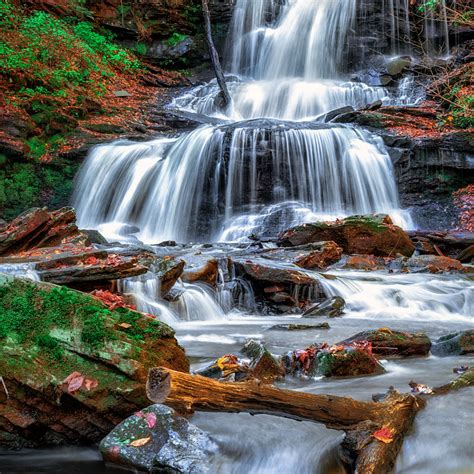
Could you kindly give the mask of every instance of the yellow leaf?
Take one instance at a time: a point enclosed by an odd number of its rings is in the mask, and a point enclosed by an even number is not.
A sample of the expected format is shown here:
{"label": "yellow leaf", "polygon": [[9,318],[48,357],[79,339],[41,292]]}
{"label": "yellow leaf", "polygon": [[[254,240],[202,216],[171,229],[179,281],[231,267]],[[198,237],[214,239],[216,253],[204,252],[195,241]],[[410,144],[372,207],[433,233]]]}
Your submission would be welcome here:
{"label": "yellow leaf", "polygon": [[151,437],[145,437],[147,438],[143,438],[135,440],[130,443],[130,446],[135,447],[141,447],[146,445],[151,439]]}

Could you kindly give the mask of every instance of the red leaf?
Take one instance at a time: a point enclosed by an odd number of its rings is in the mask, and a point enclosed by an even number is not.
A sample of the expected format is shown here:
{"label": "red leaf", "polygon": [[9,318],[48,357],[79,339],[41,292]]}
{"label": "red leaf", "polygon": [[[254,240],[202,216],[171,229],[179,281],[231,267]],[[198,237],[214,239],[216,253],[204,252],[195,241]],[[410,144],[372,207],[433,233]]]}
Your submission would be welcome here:
{"label": "red leaf", "polygon": [[373,433],[373,437],[380,441],[387,444],[392,442],[394,433],[392,429],[386,427],[382,427],[382,428]]}

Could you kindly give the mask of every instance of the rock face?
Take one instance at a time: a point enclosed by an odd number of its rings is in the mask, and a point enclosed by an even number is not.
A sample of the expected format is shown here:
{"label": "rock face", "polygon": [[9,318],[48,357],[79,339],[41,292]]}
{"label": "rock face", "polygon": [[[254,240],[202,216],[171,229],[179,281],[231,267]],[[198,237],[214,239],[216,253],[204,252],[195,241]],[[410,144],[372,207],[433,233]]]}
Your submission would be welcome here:
{"label": "rock face", "polygon": [[324,297],[324,293],[318,280],[310,275],[303,272],[299,267],[289,264],[283,264],[277,261],[261,258],[253,258],[252,260],[246,259],[235,259],[229,262],[234,268],[237,276],[246,280],[251,284],[256,300],[260,303],[262,303],[272,310],[279,312],[291,311],[291,309],[306,305],[307,301],[317,299]]}
{"label": "rock face", "polygon": [[76,218],[75,211],[71,208],[62,208],[56,211],[49,212],[44,208],[33,208],[21,214],[0,231],[0,255],[7,255],[18,252],[38,248],[57,245],[67,238],[71,238],[79,236],[79,232],[76,223]]}
{"label": "rock face", "polygon": [[188,268],[190,267],[186,267],[181,277],[183,281],[192,283],[199,281],[206,283],[212,286],[216,286],[218,275],[218,261],[215,259],[210,259],[200,266]]}
{"label": "rock face", "polygon": [[372,254],[378,256],[394,256],[398,254],[406,256],[411,256],[414,250],[414,246],[409,237],[402,229],[394,225],[388,215],[376,215],[372,216],[353,216],[340,221],[306,224],[292,228],[282,233],[279,240],[281,246],[293,246],[302,245],[323,240],[336,242],[346,253],[355,254]]}
{"label": "rock face", "polygon": [[447,257],[435,255],[420,255],[415,257],[411,257],[407,262],[407,264],[410,268],[420,270],[426,270],[432,273],[439,273],[453,271],[462,271],[465,269],[459,260],[458,260]]}
{"label": "rock face", "polygon": [[209,459],[217,450],[215,443],[202,431],[177,414],[172,409],[162,405],[156,404],[137,412],[116,426],[100,443],[100,451],[105,461],[146,472],[153,472],[192,473],[196,474],[209,472]]}
{"label": "rock face", "polygon": [[431,343],[430,339],[423,333],[405,333],[384,328],[382,329],[366,331],[357,334],[348,339],[344,340],[341,344],[350,344],[356,342],[360,343],[366,341],[371,343],[373,354],[380,356],[425,356],[429,354]]}
{"label": "rock face", "polygon": [[474,329],[452,334],[442,337],[432,344],[432,354],[439,356],[461,355],[474,353]]}
{"label": "rock face", "polygon": [[9,395],[7,400],[4,391],[0,392],[0,447],[16,448],[99,442],[120,420],[148,404],[144,385],[149,367],[164,366],[183,371],[189,371],[189,364],[182,349],[177,343],[171,328],[153,318],[126,308],[110,309],[100,301],[87,294],[54,285],[0,276],[0,372],[4,379]]}

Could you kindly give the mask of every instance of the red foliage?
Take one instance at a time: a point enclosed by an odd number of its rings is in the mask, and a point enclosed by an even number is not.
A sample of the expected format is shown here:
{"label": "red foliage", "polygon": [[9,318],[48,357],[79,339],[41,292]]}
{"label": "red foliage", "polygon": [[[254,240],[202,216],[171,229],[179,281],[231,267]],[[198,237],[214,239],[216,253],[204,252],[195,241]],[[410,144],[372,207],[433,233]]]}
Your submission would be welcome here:
{"label": "red foliage", "polygon": [[474,185],[471,184],[466,187],[459,190],[453,193],[453,198],[455,206],[459,208],[460,212],[460,225],[458,230],[469,232],[474,232]]}
{"label": "red foliage", "polygon": [[118,308],[126,308],[134,310],[136,309],[136,307],[127,303],[123,296],[118,295],[106,290],[94,290],[91,294],[96,298],[102,302],[111,310]]}

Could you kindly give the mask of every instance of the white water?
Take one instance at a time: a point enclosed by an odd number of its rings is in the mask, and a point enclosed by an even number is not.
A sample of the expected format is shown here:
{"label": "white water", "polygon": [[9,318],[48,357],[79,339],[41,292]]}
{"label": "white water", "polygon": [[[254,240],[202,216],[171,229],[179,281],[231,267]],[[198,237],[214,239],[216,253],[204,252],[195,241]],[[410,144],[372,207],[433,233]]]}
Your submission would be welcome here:
{"label": "white water", "polygon": [[[84,228],[98,227],[109,238],[115,237],[107,222],[135,224],[142,231],[137,235],[143,242],[154,243],[172,239],[180,242],[241,239],[247,230],[258,231],[258,225],[267,215],[264,206],[297,201],[301,210],[292,218],[281,221],[283,227],[309,220],[377,212],[391,213],[396,222],[404,227],[413,227],[408,214],[400,212],[392,165],[381,140],[362,130],[346,127],[311,129],[289,128],[284,124],[261,125],[250,122],[245,126],[233,128],[206,126],[176,140],[156,141],[145,144],[120,143],[98,147],[90,156],[80,177],[80,186],[76,195],[79,225]],[[267,157],[264,177],[260,171],[265,153]],[[208,220],[203,226],[200,221],[204,217]]]}
{"label": "white water", "polygon": [[[135,225],[140,229],[137,237],[148,244],[171,239],[176,241],[242,240],[247,232],[259,232],[268,220],[268,209],[285,208],[273,235],[286,226],[315,218],[322,219],[377,212],[390,213],[397,224],[410,229],[414,225],[407,213],[400,210],[392,165],[381,140],[366,131],[342,126],[322,128],[303,121],[344,105],[360,106],[386,96],[386,90],[359,83],[345,82],[342,75],[345,45],[354,20],[356,0],[293,0],[278,8],[269,0],[238,0],[229,38],[230,51],[229,69],[237,77],[230,85],[233,106],[224,113],[215,111],[216,86],[212,84],[198,88],[175,101],[175,107],[221,117],[227,122],[220,126],[206,125],[175,140],[160,139],[147,143],[117,143],[96,148],[89,157],[79,177],[74,200],[78,213],[80,226],[98,228],[110,239],[125,240],[116,230],[122,223]],[[264,121],[234,122],[263,117]],[[275,119],[293,120],[281,123]]]}

